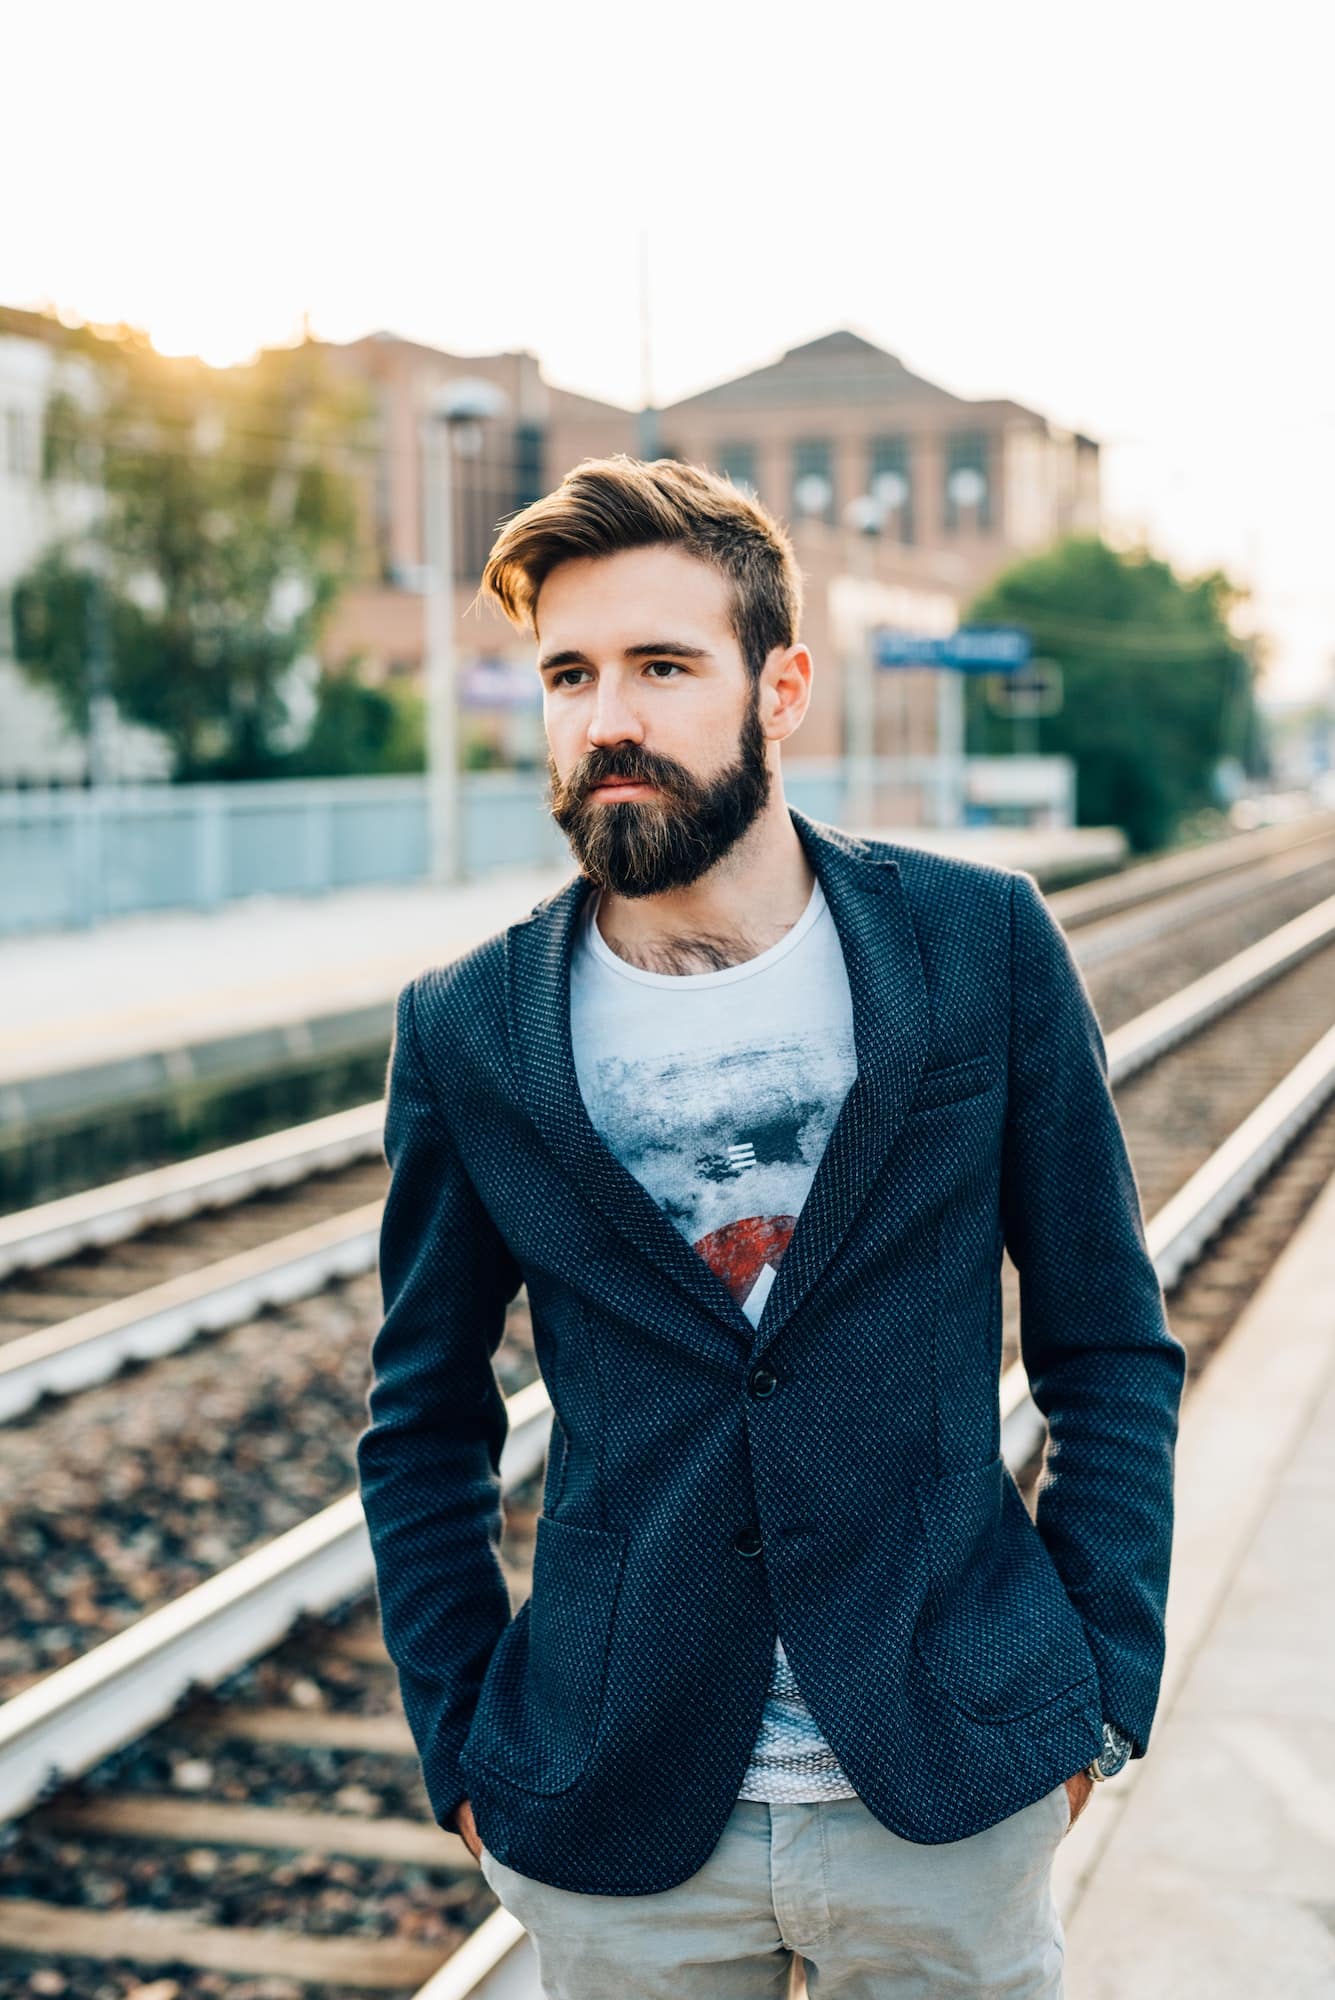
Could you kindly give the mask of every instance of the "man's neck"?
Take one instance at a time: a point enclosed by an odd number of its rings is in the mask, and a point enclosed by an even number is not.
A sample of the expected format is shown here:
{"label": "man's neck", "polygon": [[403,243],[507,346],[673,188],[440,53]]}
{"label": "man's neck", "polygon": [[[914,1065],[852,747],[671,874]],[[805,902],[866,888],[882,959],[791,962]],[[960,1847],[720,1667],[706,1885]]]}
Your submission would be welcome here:
{"label": "man's neck", "polygon": [[615,954],[641,969],[679,975],[722,969],[749,960],[777,943],[800,918],[809,901],[816,878],[789,814],[777,776],[767,806],[735,848],[704,876],[688,887],[633,900],[604,891],[598,900],[597,921],[601,936]]}

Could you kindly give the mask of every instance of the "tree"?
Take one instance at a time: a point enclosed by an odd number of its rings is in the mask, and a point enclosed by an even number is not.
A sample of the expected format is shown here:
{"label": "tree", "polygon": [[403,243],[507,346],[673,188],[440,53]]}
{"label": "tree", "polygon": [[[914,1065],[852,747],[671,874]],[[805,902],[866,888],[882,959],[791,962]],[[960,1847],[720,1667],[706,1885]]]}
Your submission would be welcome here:
{"label": "tree", "polygon": [[336,673],[322,672],[317,686],[315,716],[305,740],[282,760],[282,776],[328,776],[419,773],[426,767],[426,706],[423,697],[413,690],[367,687],[346,667]]}
{"label": "tree", "polygon": [[[1250,655],[1229,628],[1229,614],[1244,595],[1218,570],[1185,580],[1149,552],[1119,553],[1096,538],[1070,538],[1007,569],[968,607],[968,623],[1017,625],[1030,633],[1037,655],[1060,665],[1064,702],[1057,714],[1037,718],[1038,750],[1069,755],[1077,767],[1077,822],[1120,826],[1134,850],[1146,851],[1169,842],[1184,815],[1218,803],[1216,773],[1221,758],[1236,757],[1251,771],[1263,761]],[[1001,754],[1012,747],[1013,723],[989,709],[982,685],[966,688],[966,729],[970,751]]]}
{"label": "tree", "polygon": [[104,495],[103,520],[95,535],[67,535],[13,588],[14,653],[28,674],[52,689],[76,729],[87,724],[89,620],[100,607],[106,639],[106,689],[125,716],[168,736],[177,778],[264,775],[287,716],[281,688],[295,661],[311,651],[342,583],[357,570],[356,490],[347,466],[361,448],[352,433],[370,416],[364,390],[335,380],[319,343],[266,351],[248,367],[218,371],[193,358],[177,361],[156,355],[145,335],[126,328],[118,340],[86,343],[103,388],[94,408],[65,390],[53,395],[46,410],[44,475],[51,480],[79,476]]}

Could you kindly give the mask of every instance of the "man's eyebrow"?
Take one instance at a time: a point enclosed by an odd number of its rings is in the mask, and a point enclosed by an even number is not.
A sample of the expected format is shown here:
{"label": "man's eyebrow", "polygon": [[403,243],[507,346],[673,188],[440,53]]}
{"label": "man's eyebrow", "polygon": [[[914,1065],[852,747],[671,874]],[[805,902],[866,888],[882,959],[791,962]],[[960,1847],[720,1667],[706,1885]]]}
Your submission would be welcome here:
{"label": "man's eyebrow", "polygon": [[[708,649],[683,642],[665,641],[639,643],[623,649],[623,657],[636,658],[667,655],[680,658],[701,659],[710,657]],[[540,672],[573,665],[591,667],[594,663],[578,649],[564,649],[543,657],[539,663]]]}

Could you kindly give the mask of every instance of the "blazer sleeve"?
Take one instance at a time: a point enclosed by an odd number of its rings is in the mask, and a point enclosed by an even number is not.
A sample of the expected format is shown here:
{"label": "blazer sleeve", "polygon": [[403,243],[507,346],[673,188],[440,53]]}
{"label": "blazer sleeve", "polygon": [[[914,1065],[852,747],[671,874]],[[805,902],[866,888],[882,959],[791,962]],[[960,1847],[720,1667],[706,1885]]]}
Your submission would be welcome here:
{"label": "blazer sleeve", "polygon": [[1018,871],[1011,882],[1012,1008],[1008,1100],[1002,1166],[1003,1236],[1020,1278],[1022,1356],[1034,1401],[1047,1419],[1050,1442],[1034,1520],[1086,1631],[1099,1673],[1103,1714],[1133,1739],[1133,1757],[1145,1755],[1161,1678],[1173,1519],[1173,1463],[1187,1351],[1169,1330],[1162,1287],[1148,1249],[1137,1185],[1109,1083],[1106,1049],[1091,999],[1063,931],[1030,876]]}
{"label": "blazer sleeve", "polygon": [[460,1161],[427,1074],[417,1032],[412,982],[399,993],[388,1077],[383,1149],[392,1172],[380,1226],[379,1265],[384,1313],[372,1346],[368,1425],[355,1442],[360,1491],[374,1558],[382,1625],[435,1817],[443,1826],[468,1792],[456,1765],[493,1649],[511,1616],[501,1559],[500,1459],[509,1421],[491,1362],[522,1275]]}

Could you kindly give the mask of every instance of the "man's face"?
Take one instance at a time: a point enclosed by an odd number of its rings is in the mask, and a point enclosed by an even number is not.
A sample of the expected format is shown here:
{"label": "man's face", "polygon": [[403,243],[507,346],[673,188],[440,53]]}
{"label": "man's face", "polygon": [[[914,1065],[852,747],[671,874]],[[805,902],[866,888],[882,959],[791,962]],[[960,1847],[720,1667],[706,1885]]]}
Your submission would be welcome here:
{"label": "man's face", "polygon": [[586,876],[621,896],[639,897],[689,885],[725,856],[752,824],[769,797],[770,768],[754,682],[729,623],[731,585],[713,566],[674,548],[656,547],[560,563],[541,587],[536,613],[548,746],[551,809]]}

